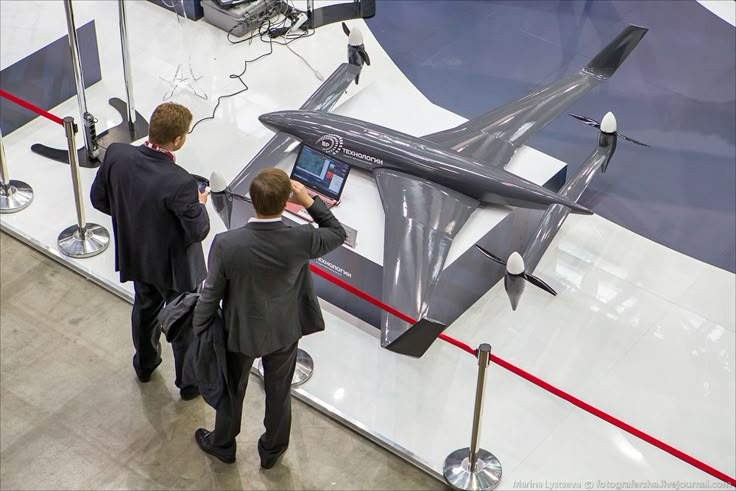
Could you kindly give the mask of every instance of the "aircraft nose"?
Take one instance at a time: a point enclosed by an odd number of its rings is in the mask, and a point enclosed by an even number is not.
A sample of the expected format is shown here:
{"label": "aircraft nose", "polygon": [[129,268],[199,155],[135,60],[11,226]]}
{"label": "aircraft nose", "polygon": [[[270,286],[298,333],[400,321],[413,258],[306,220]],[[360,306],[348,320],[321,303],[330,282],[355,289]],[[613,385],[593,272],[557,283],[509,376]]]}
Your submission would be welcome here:
{"label": "aircraft nose", "polygon": [[258,118],[261,123],[268,128],[274,131],[279,131],[283,129],[284,123],[284,116],[279,112],[274,112],[261,115]]}

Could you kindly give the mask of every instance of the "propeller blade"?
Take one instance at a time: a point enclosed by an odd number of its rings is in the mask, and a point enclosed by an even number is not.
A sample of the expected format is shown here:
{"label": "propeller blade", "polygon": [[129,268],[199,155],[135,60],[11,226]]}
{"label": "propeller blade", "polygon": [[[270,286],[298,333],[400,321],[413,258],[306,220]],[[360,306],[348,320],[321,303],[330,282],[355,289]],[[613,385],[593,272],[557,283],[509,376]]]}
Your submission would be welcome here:
{"label": "propeller blade", "polygon": [[648,147],[650,147],[650,145],[644,143],[633,139],[624,135],[620,133],[617,133],[620,137],[632,143],[643,146]]}
{"label": "propeller blade", "polygon": [[348,36],[350,35],[350,30],[344,21],[343,23],[342,21],[342,28],[345,34]]}
{"label": "propeller blade", "polygon": [[541,279],[528,273],[522,273],[522,277],[529,282],[534,285],[541,289],[546,291],[555,297],[557,295],[556,291]]}
{"label": "propeller blade", "polygon": [[585,116],[568,113],[571,116],[583,122],[588,125],[593,127],[598,128],[600,127],[600,123],[592,119]]}
{"label": "propeller blade", "polygon": [[358,51],[361,57],[366,65],[370,66],[370,59],[365,49],[361,46],[359,50]]}
{"label": "propeller blade", "polygon": [[480,246],[476,244],[475,247],[483,254],[490,259],[496,262],[501,265],[506,265],[506,262],[504,261],[499,257],[493,254]]}

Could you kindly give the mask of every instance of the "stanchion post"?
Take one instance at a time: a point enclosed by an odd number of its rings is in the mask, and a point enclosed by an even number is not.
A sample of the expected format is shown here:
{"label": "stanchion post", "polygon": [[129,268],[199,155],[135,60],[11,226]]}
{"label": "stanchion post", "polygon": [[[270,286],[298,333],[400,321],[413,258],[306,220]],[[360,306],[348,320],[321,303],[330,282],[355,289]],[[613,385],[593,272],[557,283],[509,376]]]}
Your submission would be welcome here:
{"label": "stanchion post", "polygon": [[134,139],[135,130],[136,114],[134,103],[131,69],[131,65],[129,53],[127,27],[127,20],[125,4],[125,0],[118,0],[119,10],[119,20],[121,43],[122,56],[124,80],[127,100],[128,122],[129,130],[131,135],[131,139]]}
{"label": "stanchion post", "polygon": [[108,247],[110,240],[109,232],[102,226],[92,223],[87,223],[85,217],[76,147],[74,119],[66,116],[63,120],[67,141],[77,218],[77,224],[69,227],[62,231],[57,240],[58,246],[62,253],[75,258],[84,258],[94,256],[101,253]]}
{"label": "stanchion post", "polygon": [[15,180],[10,180],[6,160],[2,135],[2,131],[0,129],[0,213],[12,213],[17,212],[29,206],[33,199],[33,190],[27,183]]}
{"label": "stanchion post", "polygon": [[72,0],[64,0],[64,4],[66,16],[73,72],[76,85],[77,99],[81,118],[80,123],[84,128],[83,137],[87,154],[92,160],[97,159],[99,155],[99,150],[96,138],[95,121],[93,116],[88,112],[87,107],[83,75],[80,63],[81,59],[72,5]]}
{"label": "stanchion post", "polygon": [[[297,354],[297,358],[295,371],[292,380],[291,387],[298,387],[305,383],[312,375],[314,367],[314,362],[312,357],[305,351],[298,347]],[[261,377],[264,378],[264,368],[262,359],[259,359],[257,365],[257,369]]]}
{"label": "stanchion post", "polygon": [[445,460],[443,472],[446,481],[454,489],[469,491],[483,491],[495,489],[499,484],[502,473],[502,468],[500,463],[494,455],[479,447],[479,437],[484,397],[486,370],[490,362],[491,346],[487,344],[481,344],[478,349],[478,374],[476,388],[473,423],[470,447],[462,448],[451,453]]}

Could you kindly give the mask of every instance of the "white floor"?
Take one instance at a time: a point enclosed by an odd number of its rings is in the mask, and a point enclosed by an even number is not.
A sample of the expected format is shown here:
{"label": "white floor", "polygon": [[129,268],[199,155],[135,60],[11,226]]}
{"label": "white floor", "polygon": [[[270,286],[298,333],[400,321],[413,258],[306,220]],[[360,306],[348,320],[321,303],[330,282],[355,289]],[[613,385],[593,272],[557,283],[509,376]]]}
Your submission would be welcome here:
{"label": "white floor", "polygon": [[[494,353],[728,474],[736,475],[736,376],[734,368],[736,276],[650,242],[599,217],[571,216],[536,271],[560,293],[554,299],[530,288],[517,312],[512,313],[501,284],[495,286],[448,329],[447,333],[475,346],[483,341],[492,344]],[[379,348],[377,332],[331,305],[325,305],[328,331],[302,340],[317,364],[314,376],[298,394],[388,444],[432,473],[439,474],[446,454],[468,445],[477,362],[465,353],[438,341],[420,361],[401,357]],[[482,446],[498,456],[504,467],[503,488],[526,488],[558,482],[601,489],[612,482],[676,480],[719,487],[715,479],[492,365],[482,427]],[[183,48],[190,44],[192,65],[209,100],[201,100],[182,87],[172,99],[190,106],[196,119],[209,115],[218,96],[242,87],[227,74],[241,72],[244,61],[269,50],[264,43],[229,45],[221,31],[201,21],[189,24],[190,36],[181,36],[174,15],[146,2],[127,2],[137,110],[147,115],[162,101],[177,65],[188,60]],[[177,157],[189,171],[207,176],[214,169],[231,179],[272,135],[256,119],[263,112],[298,107],[321,82],[305,64],[285,47],[274,45],[274,54],[249,66],[244,78],[251,90],[221,103],[216,120],[200,124]],[[35,203],[21,213],[1,216],[2,227],[54,255],[57,234],[75,221],[69,168],[29,152],[32,142],[65,147],[62,128],[39,118],[3,139],[12,178],[30,182],[36,193]],[[362,26],[373,64],[363,72],[360,86],[351,88],[338,111],[419,135],[456,124],[463,119],[428,102],[397,69],[361,21]],[[0,67],[6,67],[65,34],[63,6],[59,1],[0,2]],[[87,91],[88,106],[104,129],[119,122],[107,98],[124,96],[116,11],[112,1],[74,2],[77,26],[95,18],[104,80]],[[345,38],[337,24],[290,45],[326,77],[345,57]],[[107,285],[117,285],[111,249],[98,257],[77,261],[60,258]],[[493,208],[474,218],[464,240],[457,238],[453,258],[473,243],[503,210]],[[512,163],[520,173],[532,168],[552,172],[562,164],[529,148]],[[358,252],[380,263],[380,242],[376,231],[359,230]],[[351,177],[365,201],[381,211],[368,183]],[[53,114],[78,116],[74,98],[53,109]],[[109,218],[96,212],[86,201],[88,220],[110,227]],[[212,210],[212,232],[205,245],[224,227]],[[87,194],[95,171],[83,170],[83,188]],[[356,228],[347,206],[337,212],[347,224]],[[126,284],[116,288],[129,297],[132,288]]]}

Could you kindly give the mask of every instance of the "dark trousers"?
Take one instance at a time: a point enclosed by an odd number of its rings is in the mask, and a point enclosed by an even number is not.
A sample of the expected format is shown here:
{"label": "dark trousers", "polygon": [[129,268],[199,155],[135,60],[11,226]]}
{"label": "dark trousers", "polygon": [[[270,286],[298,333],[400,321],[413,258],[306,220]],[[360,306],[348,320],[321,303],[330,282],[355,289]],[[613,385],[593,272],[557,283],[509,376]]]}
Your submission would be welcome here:
{"label": "dark trousers", "polygon": [[[264,425],[266,430],[258,442],[258,450],[262,460],[273,458],[284,452],[288,446],[291,426],[291,384],[296,365],[298,342],[262,357],[264,368],[264,384],[266,397]],[[211,445],[222,448],[231,448],[234,455],[236,448],[236,436],[240,433],[243,402],[251,368],[255,359],[240,353],[228,352],[227,359],[232,403],[230,417],[217,412],[215,426],[209,441]]]}
{"label": "dark trousers", "polygon": [[[172,290],[162,291],[155,286],[146,283],[134,281],[135,298],[132,311],[132,334],[134,346],[136,352],[133,359],[133,365],[136,372],[139,376],[150,372],[161,363],[161,349],[160,340],[161,330],[157,317],[167,302],[172,300],[180,294]],[[177,387],[182,388],[181,379],[186,350],[191,342],[191,331],[171,343],[174,357],[176,379],[175,383]]]}

